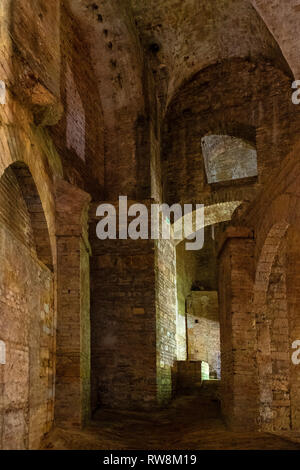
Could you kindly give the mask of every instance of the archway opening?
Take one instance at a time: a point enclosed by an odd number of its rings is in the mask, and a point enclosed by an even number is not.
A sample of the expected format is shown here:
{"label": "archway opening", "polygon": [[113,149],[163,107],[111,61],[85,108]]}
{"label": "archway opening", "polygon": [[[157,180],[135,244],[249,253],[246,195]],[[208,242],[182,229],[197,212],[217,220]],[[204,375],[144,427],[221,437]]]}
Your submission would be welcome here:
{"label": "archway opening", "polygon": [[0,409],[2,424],[0,439],[0,447],[7,449],[29,449],[38,448],[43,435],[50,430],[53,422],[54,390],[54,299],[52,266],[53,266],[48,228],[40,197],[29,169],[24,163],[18,162],[7,168],[0,180],[0,330],[1,350],[0,381],[3,391],[1,398]]}
{"label": "archway opening", "polygon": [[259,392],[258,401],[258,417],[261,429],[265,431],[279,431],[298,430],[300,425],[299,400],[299,389],[300,373],[298,364],[293,362],[293,345],[300,337],[299,307],[300,299],[299,295],[300,287],[299,269],[300,261],[300,238],[298,229],[285,223],[274,225],[268,234],[261,253],[257,269],[253,304],[256,315],[257,343],[258,387]]}

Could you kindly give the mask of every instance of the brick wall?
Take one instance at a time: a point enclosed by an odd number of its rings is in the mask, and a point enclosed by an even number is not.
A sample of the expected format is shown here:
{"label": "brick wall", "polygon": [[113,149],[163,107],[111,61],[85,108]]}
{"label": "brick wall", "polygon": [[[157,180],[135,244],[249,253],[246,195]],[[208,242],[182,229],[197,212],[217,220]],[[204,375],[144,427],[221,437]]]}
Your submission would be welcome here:
{"label": "brick wall", "polygon": [[68,2],[62,2],[60,16],[61,73],[60,82],[60,93],[65,112],[58,124],[50,129],[55,145],[59,151],[64,164],[66,179],[71,183],[92,194],[96,198],[104,198],[105,186],[104,181],[105,177],[104,132],[103,112],[100,99],[97,80],[93,68],[89,47],[80,26],[72,14],[68,6]]}
{"label": "brick wall", "polygon": [[156,336],[155,281],[155,250],[154,241],[148,240],[99,240],[96,235],[96,210],[97,204],[91,206],[91,218],[89,234],[92,248],[91,269],[91,302],[92,360],[92,405],[93,411],[99,407],[134,408],[147,408],[156,404]]}
{"label": "brick wall", "polygon": [[197,291],[191,293],[187,300],[187,321],[188,355],[188,359],[192,361],[203,361],[209,364],[211,378],[220,378],[221,373],[220,352],[220,329],[219,316],[218,291]]}
{"label": "brick wall", "polygon": [[149,408],[168,401],[172,394],[172,372],[176,359],[176,325],[175,248],[170,240],[99,240],[96,235],[96,223],[95,219],[96,205],[91,208],[90,238],[92,247],[91,274],[91,311],[92,333],[92,401],[93,409],[103,406],[122,408]]}
{"label": "brick wall", "polygon": [[[196,201],[207,204],[213,201],[251,199],[261,184],[268,180],[270,170],[279,164],[281,160],[291,148],[297,134],[299,108],[291,103],[290,78],[270,63],[259,62],[255,63],[237,59],[209,67],[194,76],[192,80],[178,91],[169,107],[164,123],[163,144],[163,176],[165,183],[165,198],[170,203],[181,201]],[[235,136],[250,142],[256,146],[258,163],[258,182],[253,181],[247,186],[237,183],[229,186],[207,184],[203,157],[201,147],[201,138],[210,133]],[[290,122],[287,127],[280,124],[286,121]]]}
{"label": "brick wall", "polygon": [[[232,276],[236,277],[234,261],[237,252],[241,263],[244,258],[244,251],[235,244],[233,239],[227,243],[220,257],[220,282],[221,333],[222,368],[224,414],[233,417],[232,425],[245,419],[241,408],[235,416],[235,407],[241,400],[239,376],[229,377],[230,363],[234,366],[235,358],[239,357],[238,361],[243,367],[245,385],[247,382],[247,391],[244,395],[249,402],[246,407],[253,413],[255,425],[261,429],[276,430],[299,429],[298,393],[299,387],[299,368],[291,362],[292,353],[291,344],[299,335],[298,319],[299,301],[299,268],[298,264],[299,252],[299,220],[298,216],[300,204],[298,194],[299,179],[298,144],[280,164],[279,168],[274,168],[263,191],[258,194],[254,201],[232,220],[235,225],[241,224],[254,230],[253,253],[255,280],[252,287],[248,276],[248,292],[233,285]],[[236,304],[236,311],[242,316],[246,305],[250,306],[247,316],[249,328],[241,328],[243,318],[238,323],[226,321],[226,312],[231,312],[232,302]],[[230,244],[235,248],[228,257]],[[250,370],[243,362],[243,357],[247,359]],[[227,401],[227,395],[234,397],[234,401]],[[255,355],[247,356],[253,347]],[[239,347],[244,351],[239,354]],[[248,259],[248,270],[251,265]]]}
{"label": "brick wall", "polygon": [[176,389],[176,393],[181,393],[179,392],[185,393],[195,391],[197,384],[198,386],[201,384],[202,376],[202,361],[177,361],[177,367],[176,380],[174,380],[174,388]]}
{"label": "brick wall", "polygon": [[199,271],[198,260],[195,252],[185,250],[185,240],[176,247],[176,262],[177,310],[177,326],[176,331],[177,353],[177,360],[186,360],[187,355],[186,324],[186,300],[192,287],[193,283],[197,278]]}
{"label": "brick wall", "polygon": [[90,287],[89,264],[90,247],[88,240],[88,211],[90,196],[84,192],[64,181],[56,181],[56,195],[57,281],[57,320],[56,353],[57,358],[56,381],[55,422],[60,425],[82,426],[90,419],[90,381],[91,363],[90,330]]}
{"label": "brick wall", "polygon": [[[286,247],[284,241],[280,246],[271,271],[267,295],[267,306],[266,317],[264,323],[269,326],[269,330],[270,348],[269,352],[271,361],[271,386],[272,394],[271,409],[272,413],[267,417],[272,426],[270,430],[286,430],[290,429],[291,421],[291,413],[290,390],[289,384],[290,380],[290,368],[291,364],[289,352],[290,348],[289,333],[289,322],[287,316],[286,277]],[[266,397],[268,392],[268,377],[265,377],[265,381],[262,385],[263,389],[263,396],[260,398]],[[269,366],[267,360],[265,365]]]}
{"label": "brick wall", "polygon": [[177,353],[176,342],[176,252],[172,240],[157,240],[156,245],[155,271],[156,275],[155,287],[156,293],[156,350],[157,372],[157,398],[159,404],[164,404],[168,402],[172,395],[172,374],[176,366]]}
{"label": "brick wall", "polygon": [[[277,358],[277,371],[279,368],[286,368],[288,363],[290,368],[289,383],[290,400],[291,404],[290,411],[290,423],[291,429],[299,431],[300,427],[300,370],[299,365],[292,363],[292,354],[296,351],[292,349],[293,342],[300,339],[300,324],[299,317],[300,295],[300,226],[299,219],[295,220],[294,216],[295,212],[291,210],[291,219],[295,221],[290,226],[286,236],[286,289],[287,315],[283,319],[283,324],[279,325],[281,335],[288,331],[289,337],[289,348],[281,348],[282,353]],[[298,206],[295,211],[298,215],[300,204],[298,199]],[[285,398],[282,392],[280,399]],[[282,406],[287,405],[287,403],[283,403]]]}
{"label": "brick wall", "polygon": [[60,79],[60,2],[57,0],[51,0],[46,3],[41,0],[38,0],[33,3],[29,0],[17,0],[10,4],[11,26],[11,36],[16,52],[14,58],[17,63],[17,67],[22,66],[24,75],[23,78],[30,72],[36,76],[37,80],[41,82],[46,89],[56,97],[60,97],[60,91],[59,87]]}
{"label": "brick wall", "polygon": [[258,391],[256,361],[256,345],[255,316],[252,310],[252,302],[254,279],[254,241],[250,238],[243,238],[243,234],[237,231],[235,236],[229,239],[225,245],[221,254],[219,272],[220,329],[221,333],[221,362],[222,366],[221,383],[221,392],[222,412],[229,426],[238,431],[246,427],[253,430],[256,426]]}
{"label": "brick wall", "polygon": [[53,274],[38,258],[29,213],[14,171],[9,168],[0,181],[0,257],[1,261],[0,284],[0,338],[6,345],[6,364],[0,365],[0,449],[19,449],[38,448],[43,435],[50,430],[53,422],[54,391],[54,311]]}
{"label": "brick wall", "polygon": [[176,264],[177,308],[177,330],[176,334],[177,350],[177,356],[178,360],[186,360],[186,346],[187,342],[186,333],[186,301],[192,289],[213,290],[217,290],[217,273],[216,262],[215,243],[212,237],[212,229],[210,226],[205,228],[205,243],[203,248],[199,251],[187,251],[185,248],[185,241],[178,244],[176,248]]}

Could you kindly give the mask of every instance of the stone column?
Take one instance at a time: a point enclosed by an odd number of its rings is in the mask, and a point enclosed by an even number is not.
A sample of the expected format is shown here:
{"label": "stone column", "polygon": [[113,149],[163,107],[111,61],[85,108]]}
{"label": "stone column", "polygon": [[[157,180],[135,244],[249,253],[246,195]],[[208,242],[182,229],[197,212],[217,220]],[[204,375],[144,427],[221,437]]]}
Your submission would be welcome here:
{"label": "stone column", "polygon": [[88,208],[91,196],[62,180],[56,183],[56,217],[57,223],[56,227],[57,245],[57,350],[55,418],[56,423],[81,426],[89,419],[90,413],[90,296],[89,265],[90,249],[87,232]]}
{"label": "stone column", "polygon": [[157,382],[157,400],[159,405],[166,405],[170,400],[174,391],[176,372],[177,349],[176,348],[176,250],[172,240],[165,240],[161,239],[156,242],[155,247],[155,285],[156,311],[156,342]]}
{"label": "stone column", "polygon": [[254,242],[252,232],[246,228],[234,227],[229,227],[226,231],[220,245],[219,254],[219,291],[221,346],[221,390],[222,412],[230,428],[236,431],[245,429],[250,430],[256,429],[257,405],[257,378],[255,352],[256,346],[255,319],[252,306],[255,272],[254,265]]}

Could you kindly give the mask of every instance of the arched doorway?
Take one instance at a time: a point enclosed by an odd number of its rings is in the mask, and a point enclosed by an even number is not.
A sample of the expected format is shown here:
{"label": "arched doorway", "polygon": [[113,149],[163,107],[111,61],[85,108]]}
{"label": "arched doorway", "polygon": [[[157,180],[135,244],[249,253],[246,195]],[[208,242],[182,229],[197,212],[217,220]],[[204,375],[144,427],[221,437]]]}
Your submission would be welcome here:
{"label": "arched doorway", "polygon": [[1,344],[0,385],[0,449],[29,449],[38,448],[42,437],[52,427],[54,398],[54,301],[52,255],[47,224],[40,197],[29,169],[23,162],[17,162],[7,168],[0,180],[0,336]]}
{"label": "arched doorway", "polygon": [[273,225],[265,241],[260,257],[257,269],[254,296],[254,310],[256,314],[257,346],[258,388],[259,392],[258,401],[258,418],[260,426],[263,431],[275,431],[298,430],[300,424],[299,389],[300,373],[299,366],[292,363],[293,343],[300,338],[299,306],[300,302],[300,279],[299,275],[300,259],[300,232],[298,227],[283,222]]}
{"label": "arched doorway", "polygon": [[[282,249],[282,243],[288,227],[287,223],[283,222],[282,224],[277,224],[272,227],[267,236],[261,252],[256,272],[253,306],[256,320],[257,342],[258,391],[259,390],[258,404],[259,410],[258,422],[262,430],[273,430],[274,425],[273,392],[273,367],[277,367],[273,361],[276,357],[275,350],[273,350],[273,359],[271,354],[276,325],[276,302],[274,302],[275,293],[279,287],[279,283],[282,291],[285,289],[285,282],[282,263],[282,256],[278,256]],[[281,413],[282,409],[275,412]]]}

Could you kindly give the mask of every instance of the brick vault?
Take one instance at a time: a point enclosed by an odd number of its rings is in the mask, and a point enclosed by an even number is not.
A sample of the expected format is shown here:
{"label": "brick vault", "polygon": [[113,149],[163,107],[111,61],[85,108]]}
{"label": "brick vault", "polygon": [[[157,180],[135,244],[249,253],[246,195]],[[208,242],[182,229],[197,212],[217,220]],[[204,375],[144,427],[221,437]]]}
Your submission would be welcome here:
{"label": "brick vault", "polygon": [[[295,0],[102,0],[1,0],[0,9],[0,449],[31,449],[48,448],[85,449],[286,448],[300,448],[300,368],[297,351],[300,345],[300,140],[300,112],[295,81],[300,80],[299,43],[299,6]],[[204,205],[203,248],[195,251],[185,249],[189,232],[176,239],[176,219],[168,218],[171,237],[99,239],[97,206],[107,203],[122,220],[118,197],[126,195],[128,204],[143,204],[149,211],[152,204]]]}

